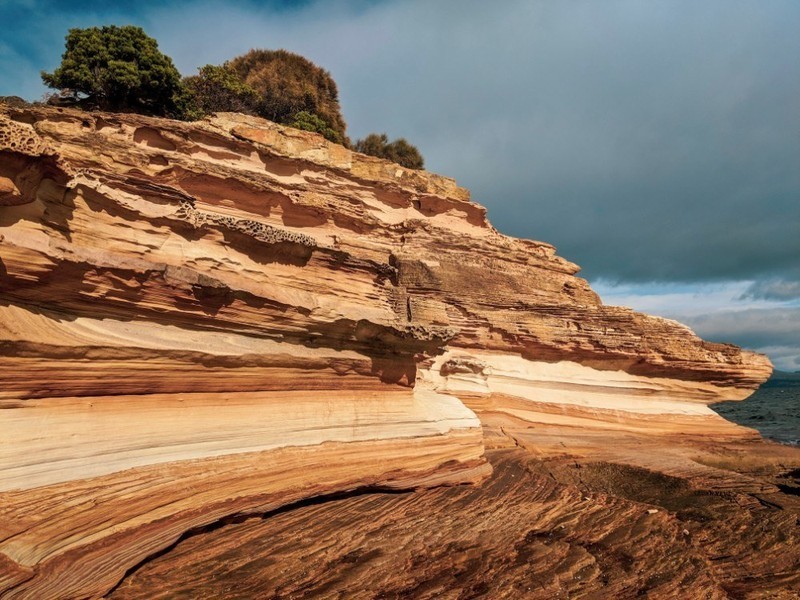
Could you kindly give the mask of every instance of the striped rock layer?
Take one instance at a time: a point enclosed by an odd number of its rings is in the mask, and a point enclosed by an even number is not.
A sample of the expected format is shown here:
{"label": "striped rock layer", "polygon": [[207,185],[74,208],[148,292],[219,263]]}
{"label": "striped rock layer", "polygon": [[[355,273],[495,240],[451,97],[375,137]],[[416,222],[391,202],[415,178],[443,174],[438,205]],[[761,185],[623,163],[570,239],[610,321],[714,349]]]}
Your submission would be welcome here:
{"label": "striped rock layer", "polygon": [[407,489],[483,481],[491,472],[478,413],[504,414],[527,423],[654,435],[703,432],[734,438],[752,435],[714,415],[709,403],[747,397],[772,371],[768,359],[732,346],[705,342],[680,323],[602,304],[573,264],[557,256],[552,245],[504,236],[488,223],[484,209],[452,180],[352,152],[314,135],[242,115],[222,113],[199,123],[184,123],[141,116],[0,106],[0,599],[98,597],[108,593],[131,571],[187,533],[232,516],[269,512],[309,498],[373,489]]}

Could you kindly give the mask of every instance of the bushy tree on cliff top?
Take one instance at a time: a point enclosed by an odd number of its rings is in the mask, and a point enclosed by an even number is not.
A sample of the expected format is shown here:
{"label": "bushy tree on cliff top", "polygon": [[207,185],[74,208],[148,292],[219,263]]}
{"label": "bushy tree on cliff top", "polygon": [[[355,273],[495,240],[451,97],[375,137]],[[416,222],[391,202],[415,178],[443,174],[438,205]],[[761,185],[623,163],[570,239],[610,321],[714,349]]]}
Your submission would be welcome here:
{"label": "bushy tree on cliff top", "polygon": [[283,50],[252,50],[225,63],[247,85],[258,93],[261,98],[256,112],[261,116],[279,123],[290,124],[297,121],[298,113],[305,112],[322,120],[329,131],[327,139],[347,145],[346,124],[340,109],[337,86],[330,73],[302,56]]}
{"label": "bushy tree on cliff top", "polygon": [[170,58],[159,51],[157,41],[145,34],[141,28],[133,26],[111,26],[71,29],[66,37],[66,49],[62,57],[61,65],[51,73],[41,72],[45,85],[71,95],[83,107],[122,112],[126,111],[179,118],[183,116],[186,101],[180,75]]}
{"label": "bushy tree on cliff top", "polygon": [[399,138],[392,142],[389,142],[387,134],[383,133],[381,134],[371,133],[366,138],[358,140],[355,144],[354,149],[359,152],[393,161],[401,165],[411,169],[422,169],[424,166],[424,160],[418,149],[403,138]]}
{"label": "bushy tree on cliff top", "polygon": [[[41,72],[43,82],[83,108],[147,114],[183,119],[199,118],[210,112],[230,111],[256,115],[300,129],[320,133],[329,140],[349,146],[345,122],[338,102],[338,88],[330,73],[302,56],[283,50],[252,50],[219,66],[210,65],[200,68],[197,75],[182,79],[170,58],[159,51],[157,42],[137,26],[111,26],[69,30],[61,65],[51,73]],[[424,161],[418,149],[402,138],[389,143],[387,134],[371,134],[356,144],[355,150],[393,161],[412,169],[423,169]]]}

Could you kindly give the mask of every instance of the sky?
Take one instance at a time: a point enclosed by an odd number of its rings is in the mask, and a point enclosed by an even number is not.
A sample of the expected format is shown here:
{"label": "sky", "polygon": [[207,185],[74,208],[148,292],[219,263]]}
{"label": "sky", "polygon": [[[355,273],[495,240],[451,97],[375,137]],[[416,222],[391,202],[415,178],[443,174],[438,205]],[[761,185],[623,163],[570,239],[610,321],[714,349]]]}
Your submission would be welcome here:
{"label": "sky", "polygon": [[583,273],[608,304],[620,304],[685,322],[706,339],[730,342],[767,353],[780,370],[800,371],[800,34],[800,3],[795,0],[502,0],[427,0],[239,1],[141,0],[121,4],[95,0],[0,0],[0,94],[37,99],[45,92],[38,73],[58,66],[67,28],[109,24],[140,24],[186,76],[207,63],[217,64],[254,48],[283,48],[300,53],[333,73],[351,139],[375,131],[406,138],[421,149],[429,170],[457,178],[488,211],[493,225],[506,234],[552,242],[563,256],[583,266]]}

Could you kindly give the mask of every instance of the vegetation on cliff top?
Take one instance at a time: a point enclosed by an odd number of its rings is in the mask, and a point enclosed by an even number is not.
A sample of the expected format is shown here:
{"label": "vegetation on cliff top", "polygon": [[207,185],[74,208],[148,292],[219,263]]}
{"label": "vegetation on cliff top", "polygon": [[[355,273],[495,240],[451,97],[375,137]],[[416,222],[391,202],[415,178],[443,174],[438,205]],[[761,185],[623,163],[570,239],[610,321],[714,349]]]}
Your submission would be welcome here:
{"label": "vegetation on cliff top", "polygon": [[[255,115],[289,126],[318,133],[333,142],[351,147],[338,98],[338,88],[330,73],[304,57],[284,50],[255,49],[220,65],[204,65],[196,75],[182,78],[171,59],[159,50],[157,42],[137,26],[111,26],[69,29],[61,64],[52,73],[42,72],[43,82],[59,92],[52,99],[55,103],[71,104],[87,110],[130,112],[188,120],[198,119],[209,113],[226,111]],[[403,138],[390,142],[386,134],[371,133],[353,146],[357,151],[393,161],[412,169],[423,169],[424,161],[418,149]]]}
{"label": "vegetation on cliff top", "polygon": [[356,142],[354,149],[359,152],[390,160],[408,168],[415,169],[422,169],[424,165],[424,160],[418,149],[403,138],[396,139],[392,142],[388,142],[388,136],[384,133],[380,134],[372,133]]}
{"label": "vegetation on cliff top", "polygon": [[338,101],[338,88],[330,74],[304,57],[287,51],[252,50],[219,66],[207,65],[199,69],[198,75],[185,78],[184,82],[198,111],[206,112],[229,111],[255,115],[283,124],[319,133],[331,141],[349,146],[349,141],[346,135],[346,126]]}
{"label": "vegetation on cliff top", "polygon": [[51,73],[41,72],[44,84],[61,91],[62,98],[69,98],[83,108],[147,114],[180,118],[184,116],[187,102],[180,74],[169,57],[159,51],[157,42],[137,26],[119,26],[108,26],[69,30],[61,65]]}
{"label": "vegetation on cliff top", "polygon": [[226,65],[218,66],[209,64],[199,68],[197,75],[187,77],[183,81],[191,96],[194,107],[199,113],[228,112],[237,112],[247,114],[256,114],[256,110],[259,100],[258,93],[248,85],[241,81],[237,74],[229,69]]}
{"label": "vegetation on cliff top", "polygon": [[251,50],[245,54],[235,58],[228,63],[229,68],[239,76],[244,83],[256,90],[260,98],[257,110],[260,116],[281,123],[289,124],[297,118],[298,113],[305,112],[318,118],[330,132],[328,139],[340,143],[346,142],[346,124],[341,112],[338,97],[338,88],[330,73],[300,55],[283,50]]}

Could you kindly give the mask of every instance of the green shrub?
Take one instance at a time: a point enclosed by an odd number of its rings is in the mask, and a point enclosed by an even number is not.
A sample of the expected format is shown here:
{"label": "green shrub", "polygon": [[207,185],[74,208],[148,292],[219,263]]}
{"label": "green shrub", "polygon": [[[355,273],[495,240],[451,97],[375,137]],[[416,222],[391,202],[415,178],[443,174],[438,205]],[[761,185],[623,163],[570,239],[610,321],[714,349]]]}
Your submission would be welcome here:
{"label": "green shrub", "polygon": [[235,72],[228,68],[227,63],[221,66],[209,65],[200,68],[197,75],[184,78],[184,84],[191,95],[196,108],[203,113],[220,112],[235,112],[256,115],[260,98],[255,90],[243,82]]}
{"label": "green shrub", "polygon": [[330,128],[326,122],[316,114],[305,111],[299,111],[288,125],[298,129],[319,133],[329,140],[339,143],[343,142],[339,133]]}
{"label": "green shrub", "polygon": [[61,96],[70,96],[83,108],[124,112],[126,111],[181,118],[190,105],[179,74],[169,57],[160,52],[156,41],[145,34],[141,28],[133,26],[104,26],[81,29],[71,29],[66,37],[66,47],[60,66],[51,73],[42,72],[41,76],[47,86],[61,91]]}
{"label": "green shrub", "polygon": [[372,133],[362,139],[357,140],[354,146],[355,150],[362,153],[390,160],[405,167],[418,170],[424,168],[424,158],[416,147],[408,142],[403,138],[396,139],[392,142],[388,142],[388,136],[384,133],[380,134]]}

